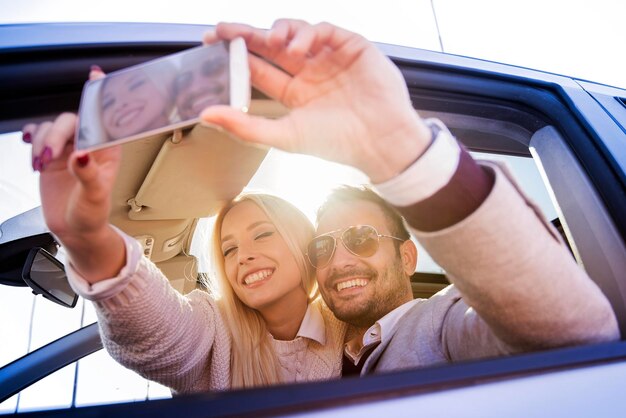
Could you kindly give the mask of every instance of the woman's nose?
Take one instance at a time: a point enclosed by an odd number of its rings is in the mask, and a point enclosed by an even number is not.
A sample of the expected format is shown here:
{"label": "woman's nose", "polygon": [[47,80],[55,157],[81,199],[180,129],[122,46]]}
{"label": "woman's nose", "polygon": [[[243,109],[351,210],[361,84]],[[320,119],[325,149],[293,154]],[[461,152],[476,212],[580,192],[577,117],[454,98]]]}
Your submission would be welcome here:
{"label": "woman's nose", "polygon": [[253,250],[247,246],[241,245],[240,244],[237,254],[239,260],[239,264],[242,265],[249,262],[254,260],[256,257]]}
{"label": "woman's nose", "polygon": [[239,257],[239,264],[241,265],[245,265],[243,264],[249,263],[249,262],[254,260],[254,256],[250,255],[242,257]]}

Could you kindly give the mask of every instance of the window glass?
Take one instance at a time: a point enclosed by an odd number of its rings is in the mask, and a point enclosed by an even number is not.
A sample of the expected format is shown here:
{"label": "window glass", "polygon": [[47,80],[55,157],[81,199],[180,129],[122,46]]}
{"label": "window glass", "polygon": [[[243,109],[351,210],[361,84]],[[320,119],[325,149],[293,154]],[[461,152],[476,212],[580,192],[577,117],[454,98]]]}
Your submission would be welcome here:
{"label": "window glass", "polygon": [[549,221],[557,218],[557,212],[544,183],[536,164],[532,158],[528,157],[509,156],[505,155],[472,152],[473,157],[480,160],[487,160],[501,162],[505,163],[514,176],[516,181],[528,197],[534,201],[541,208],[543,213]]}
{"label": "window glass", "polygon": [[64,335],[71,333],[81,327],[81,317],[84,301],[81,297],[75,308],[70,309],[49,301],[40,296],[35,298],[35,306],[30,326],[32,333],[31,342],[29,352],[33,351]]}
{"label": "window glass", "polygon": [[40,204],[38,185],[39,174],[32,170],[30,149],[30,145],[22,143],[20,131],[6,134],[0,134],[0,196],[2,196],[0,203],[0,223],[27,210],[34,208]]}
{"label": "window glass", "polygon": [[0,322],[0,336],[2,343],[0,346],[0,367],[11,362],[27,353],[28,349],[29,331],[30,318],[32,314],[35,297],[30,291],[30,288],[5,286],[0,286]]}
{"label": "window glass", "polygon": [[76,308],[70,309],[51,302],[40,296],[36,297],[32,294],[30,288],[22,287],[0,286],[0,315],[7,319],[0,322],[0,332],[3,342],[0,352],[0,366],[5,365],[55,340],[80,328],[83,300],[79,298]]}
{"label": "window glass", "polygon": [[[147,380],[130,370],[125,368],[115,361],[104,349],[79,361],[77,379],[76,406],[81,406],[106,403],[130,401],[137,401],[149,399],[170,398],[171,394],[168,388],[155,382]],[[84,323],[89,324],[96,321],[97,317],[92,303],[85,303]]]}
{"label": "window glass", "polygon": [[168,389],[156,383],[151,383],[134,372],[125,368],[112,359],[105,350],[101,350],[83,359],[78,362],[76,401],[76,406],[82,406],[106,403],[137,401],[167,397],[171,397]]}
{"label": "window glass", "polygon": [[61,369],[28,387],[19,393],[17,411],[20,412],[47,409],[67,408],[71,406],[73,393],[73,385],[76,367],[75,362]]}
{"label": "window glass", "polygon": [[13,413],[17,412],[17,402],[19,395],[20,394],[17,394],[13,396],[4,401],[5,402],[0,403],[0,414],[6,414]]}
{"label": "window glass", "polygon": [[[68,408],[72,406],[82,406],[153,399],[170,398],[171,394],[168,388],[157,383],[146,380],[134,372],[125,368],[112,359],[105,350],[101,350],[75,363],[71,364],[42,379],[11,398],[0,404],[0,413],[22,412],[47,409]],[[76,394],[72,393],[76,386]]]}
{"label": "window glass", "polygon": [[[0,286],[0,316],[12,319],[0,321],[0,333],[3,343],[0,349],[0,367],[62,336],[79,328],[82,308],[80,302],[75,309],[68,309],[33,295],[29,287],[20,287]],[[30,145],[22,143],[20,131],[7,134],[0,135],[0,203],[0,223],[14,216],[40,205],[38,185],[39,175],[31,169]]]}

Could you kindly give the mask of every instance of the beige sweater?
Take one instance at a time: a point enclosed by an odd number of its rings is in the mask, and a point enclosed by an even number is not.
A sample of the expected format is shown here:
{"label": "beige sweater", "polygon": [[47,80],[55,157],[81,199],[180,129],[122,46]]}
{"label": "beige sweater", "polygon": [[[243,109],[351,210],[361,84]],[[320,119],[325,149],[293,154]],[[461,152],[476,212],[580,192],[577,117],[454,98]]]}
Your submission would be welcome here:
{"label": "beige sweater", "polygon": [[[136,371],[146,378],[162,383],[178,393],[189,393],[210,390],[225,390],[231,387],[230,360],[232,341],[216,302],[204,291],[196,290],[185,296],[173,289],[160,270],[146,258],[139,256],[141,249],[135,240],[123,234],[127,247],[127,257],[129,261],[118,277],[92,286],[82,279],[72,268],[68,268],[71,282],[81,295],[95,302],[103,344],[112,357],[126,367]],[[346,326],[335,318],[320,299],[311,304],[306,316],[312,318],[310,325],[323,328],[318,339],[300,336],[291,341],[277,341],[268,335],[275,349],[282,368],[283,383],[329,379],[340,376],[343,345]]]}

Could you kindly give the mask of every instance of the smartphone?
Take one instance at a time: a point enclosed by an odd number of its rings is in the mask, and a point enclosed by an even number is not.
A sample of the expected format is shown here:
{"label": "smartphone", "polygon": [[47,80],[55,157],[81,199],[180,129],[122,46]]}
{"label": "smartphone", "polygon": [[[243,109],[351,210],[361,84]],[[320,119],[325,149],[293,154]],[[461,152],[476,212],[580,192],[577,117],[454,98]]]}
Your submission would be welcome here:
{"label": "smartphone", "polygon": [[230,41],[197,47],[108,74],[104,78],[87,82],[83,89],[79,110],[79,123],[76,130],[75,147],[81,150],[93,150],[191,126],[198,122],[201,111],[210,105],[229,105],[245,112],[249,107],[251,90],[246,44],[242,37]]}

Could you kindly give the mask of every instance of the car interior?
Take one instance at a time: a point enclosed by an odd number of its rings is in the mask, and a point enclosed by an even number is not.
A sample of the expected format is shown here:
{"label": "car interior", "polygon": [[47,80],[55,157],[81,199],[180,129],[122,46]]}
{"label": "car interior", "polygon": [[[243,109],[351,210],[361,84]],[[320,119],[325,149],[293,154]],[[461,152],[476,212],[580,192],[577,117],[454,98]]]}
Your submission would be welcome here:
{"label": "car interior", "polygon": [[[605,197],[611,193],[606,165],[581,163],[581,154],[589,159],[599,152],[589,144],[589,134],[582,121],[573,116],[554,86],[528,84],[512,77],[481,75],[479,71],[448,70],[398,56],[393,58],[404,75],[414,107],[421,117],[439,117],[470,152],[533,159],[558,215],[552,221],[567,242],[573,255],[608,297],[617,316],[622,334],[626,336],[626,292],[622,277],[626,267],[626,250],[622,238],[625,221]],[[214,215],[225,202],[239,194],[248,184],[268,154],[268,150],[246,144],[210,127],[198,125],[191,128],[158,135],[123,144],[122,164],[113,195],[111,223],[139,240],[146,255],[162,270],[175,289],[184,294],[202,286],[199,279],[204,274],[190,248],[201,219]],[[0,70],[0,104],[4,117],[0,122],[0,132],[18,131],[24,122],[47,120],[60,111],[76,110],[86,67],[96,62],[109,72],[191,46],[186,43],[164,45],[132,45],[47,49],[44,58],[50,65],[44,77],[37,51],[20,51],[6,55],[12,70]],[[556,368],[559,361],[583,364],[600,360],[584,348],[575,353],[555,354],[550,357],[519,357],[491,364],[455,365],[426,370],[419,376],[400,373],[392,376],[378,376],[361,384],[303,388],[309,402],[350,395],[352,387],[362,400],[370,396],[384,397],[384,390],[425,391],[471,384],[505,375],[520,375],[544,368]],[[39,239],[28,243],[5,236],[0,242],[1,284],[25,286],[14,279],[20,273],[29,249],[36,245],[55,252],[50,234],[40,231],[31,233]],[[414,297],[428,298],[449,284],[444,271],[419,271],[411,279]],[[286,108],[254,89],[249,113],[276,118],[288,112]],[[228,404],[228,399],[246,409],[236,393],[216,400],[237,412],[237,405]],[[618,355],[609,350],[601,353],[608,358]],[[15,257],[15,266],[4,263],[10,257]],[[91,340],[97,332],[96,327],[91,327]]]}
{"label": "car interior", "polygon": [[[122,163],[113,194],[111,223],[134,237],[142,244],[145,256],[151,259],[164,273],[175,289],[184,294],[203,286],[200,276],[207,273],[198,271],[198,260],[189,252],[199,219],[214,216],[223,204],[236,196],[244,189],[263,161],[269,150],[234,140],[222,131],[198,124],[190,128],[151,136],[122,144]],[[434,117],[443,121],[463,144],[472,151],[498,155],[532,158],[529,147],[535,134],[549,126],[549,121],[537,113],[506,106],[501,103],[468,101],[461,95],[418,91],[413,91],[412,97],[417,112],[424,118]],[[421,271],[417,270],[410,279],[415,298],[428,298],[449,284],[444,272]],[[250,109],[251,114],[274,118],[284,115],[288,109],[254,89]],[[558,217],[553,222],[574,254],[579,255],[572,248],[576,248],[571,235]]]}

